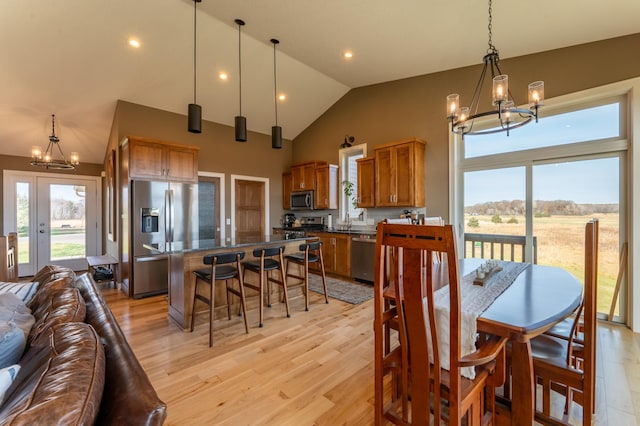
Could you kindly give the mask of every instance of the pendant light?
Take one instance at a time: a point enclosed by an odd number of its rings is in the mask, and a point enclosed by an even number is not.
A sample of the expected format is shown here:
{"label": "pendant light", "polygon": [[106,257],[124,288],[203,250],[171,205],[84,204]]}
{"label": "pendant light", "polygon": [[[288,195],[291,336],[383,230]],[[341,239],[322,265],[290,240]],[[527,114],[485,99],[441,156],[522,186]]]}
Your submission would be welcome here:
{"label": "pendant light", "polygon": [[271,43],[273,44],[274,68],[274,91],[275,113],[275,126],[272,126],[272,149],[282,149],[282,128],[278,124],[277,89],[277,80],[276,57],[276,45],[279,44],[279,40],[275,39],[270,39]]}
{"label": "pendant light", "polygon": [[242,72],[241,49],[241,27],[245,25],[244,21],[240,19],[235,19],[235,22],[238,26],[238,55],[239,77],[239,115],[235,117],[235,140],[238,142],[246,142],[247,140],[246,118],[242,114]]}
{"label": "pendant light", "polygon": [[197,3],[199,3],[203,0],[194,0],[194,71],[194,103],[188,104],[188,131],[192,133],[201,133],[202,121],[202,107],[196,103],[196,85],[197,45],[196,29]]}

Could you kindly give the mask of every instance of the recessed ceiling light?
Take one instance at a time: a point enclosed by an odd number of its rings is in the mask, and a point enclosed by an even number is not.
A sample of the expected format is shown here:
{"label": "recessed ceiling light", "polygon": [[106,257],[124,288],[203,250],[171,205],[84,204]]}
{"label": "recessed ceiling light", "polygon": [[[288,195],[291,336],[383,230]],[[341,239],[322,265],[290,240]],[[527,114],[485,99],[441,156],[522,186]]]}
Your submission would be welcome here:
{"label": "recessed ceiling light", "polygon": [[138,48],[142,45],[141,44],[139,40],[135,38],[132,37],[128,39],[128,43],[131,47]]}
{"label": "recessed ceiling light", "polygon": [[343,57],[346,59],[351,59],[353,56],[353,52],[349,51],[345,51],[343,54]]}
{"label": "recessed ceiling light", "polygon": [[228,79],[228,74],[226,72],[222,71],[218,74],[219,79],[225,81]]}
{"label": "recessed ceiling light", "polygon": [[287,100],[286,99],[286,95],[285,94],[282,94],[278,95],[278,100],[283,101]]}

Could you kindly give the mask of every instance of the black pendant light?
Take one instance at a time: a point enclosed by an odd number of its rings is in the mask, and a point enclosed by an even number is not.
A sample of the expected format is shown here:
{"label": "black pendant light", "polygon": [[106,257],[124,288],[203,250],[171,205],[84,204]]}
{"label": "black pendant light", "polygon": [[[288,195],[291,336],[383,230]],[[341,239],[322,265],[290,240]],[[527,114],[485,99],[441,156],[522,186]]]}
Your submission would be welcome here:
{"label": "black pendant light", "polygon": [[235,140],[238,142],[246,142],[247,140],[246,118],[242,114],[242,72],[241,49],[241,27],[245,25],[244,21],[240,19],[235,19],[235,22],[238,26],[238,53],[239,75],[239,115],[235,117]]}
{"label": "black pendant light", "polygon": [[271,43],[273,44],[274,66],[274,91],[275,113],[275,126],[272,126],[272,149],[282,149],[282,128],[278,124],[277,89],[277,80],[276,57],[276,46],[280,41],[276,39],[270,39]]}
{"label": "black pendant light", "polygon": [[196,35],[197,33],[196,29],[197,3],[199,3],[203,0],[194,0],[194,103],[188,104],[188,131],[192,133],[201,133],[202,121],[202,107],[196,103],[196,76],[197,70],[196,71],[197,60],[196,62],[197,54],[197,39]]}

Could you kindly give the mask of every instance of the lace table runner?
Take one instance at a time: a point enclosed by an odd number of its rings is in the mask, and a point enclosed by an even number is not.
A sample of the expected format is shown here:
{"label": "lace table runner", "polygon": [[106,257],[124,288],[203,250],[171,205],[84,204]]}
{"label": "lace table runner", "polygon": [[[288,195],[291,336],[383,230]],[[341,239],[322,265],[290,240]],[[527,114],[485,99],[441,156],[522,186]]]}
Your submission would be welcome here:
{"label": "lace table runner", "polygon": [[[462,356],[472,353],[476,350],[475,344],[477,336],[477,319],[491,304],[495,299],[511,285],[519,274],[528,267],[531,263],[522,263],[497,261],[502,270],[494,274],[481,286],[472,284],[475,278],[475,270],[461,278],[460,283],[461,311],[461,350]],[[447,285],[434,292],[434,298],[440,350],[441,367],[449,370],[450,366],[449,349],[450,345],[449,296],[449,286]],[[462,375],[470,379],[475,378],[475,369],[471,367],[462,368]],[[426,297],[424,303],[428,303]]]}

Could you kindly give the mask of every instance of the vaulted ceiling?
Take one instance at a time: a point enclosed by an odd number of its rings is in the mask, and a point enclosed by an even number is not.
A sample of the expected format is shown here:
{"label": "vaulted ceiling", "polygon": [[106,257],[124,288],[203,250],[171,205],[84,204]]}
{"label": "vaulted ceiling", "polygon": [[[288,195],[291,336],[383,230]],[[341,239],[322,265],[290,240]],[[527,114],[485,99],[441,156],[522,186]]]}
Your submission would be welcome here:
{"label": "vaulted ceiling", "polygon": [[[50,114],[56,113],[56,130],[65,153],[78,151],[83,162],[102,163],[117,99],[124,100],[185,115],[188,103],[194,102],[194,14],[197,22],[197,103],[202,105],[204,119],[232,126],[238,111],[238,28],[233,20],[240,17],[247,23],[242,29],[242,109],[250,130],[268,134],[274,122],[274,71],[272,38],[277,38],[277,91],[287,95],[278,105],[278,120],[285,138],[293,139],[350,89],[363,86],[480,63],[487,48],[487,1],[381,0],[203,0],[194,7],[193,0],[33,0],[29,1],[5,0],[0,3],[0,154],[28,156],[32,145],[45,146],[51,130]],[[493,41],[503,58],[512,57],[639,32],[640,0],[542,0],[527,2],[496,0],[493,5]],[[127,40],[135,36],[142,45],[132,49]],[[217,76],[224,71],[230,76],[225,82]],[[350,60],[341,56],[347,50],[354,52]]]}

